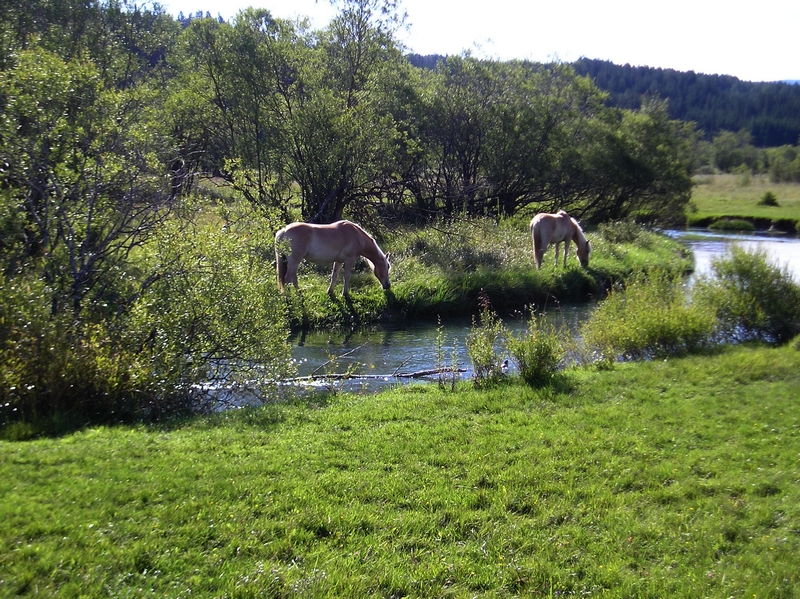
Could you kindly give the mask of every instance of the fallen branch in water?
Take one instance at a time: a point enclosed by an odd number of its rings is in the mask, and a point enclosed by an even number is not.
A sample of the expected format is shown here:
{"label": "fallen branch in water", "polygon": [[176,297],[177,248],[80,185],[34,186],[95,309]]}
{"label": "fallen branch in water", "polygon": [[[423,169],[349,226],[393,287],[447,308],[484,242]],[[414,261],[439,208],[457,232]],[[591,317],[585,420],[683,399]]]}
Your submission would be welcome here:
{"label": "fallen branch in water", "polygon": [[439,368],[408,372],[397,372],[390,374],[383,375],[343,373],[315,374],[287,379],[284,382],[302,382],[324,380],[337,380],[360,379],[377,380],[395,378],[408,378],[413,379],[440,374],[459,372],[458,373],[466,372],[467,369]]}

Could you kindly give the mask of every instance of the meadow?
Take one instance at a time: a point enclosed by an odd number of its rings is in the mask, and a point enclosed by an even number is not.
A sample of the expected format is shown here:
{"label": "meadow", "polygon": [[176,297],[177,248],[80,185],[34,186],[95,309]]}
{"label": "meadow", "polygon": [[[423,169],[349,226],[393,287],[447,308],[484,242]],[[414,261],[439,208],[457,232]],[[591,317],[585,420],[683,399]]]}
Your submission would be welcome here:
{"label": "meadow", "polygon": [[[687,219],[689,226],[706,226],[716,220],[723,218],[733,218],[748,219],[757,223],[757,228],[767,228],[774,222],[786,230],[797,231],[797,225],[800,221],[800,185],[795,183],[771,183],[767,175],[717,174],[696,176],[692,196],[692,204],[695,209],[687,211]],[[778,206],[766,205],[759,203],[767,192],[771,192],[777,200]]]}
{"label": "meadow", "polygon": [[430,385],[404,387],[374,396],[345,395],[196,417],[171,424],[95,427],[61,437],[0,444],[0,597],[547,597],[570,596],[634,597],[796,597],[800,588],[800,482],[797,464],[800,447],[800,350],[790,344],[779,347],[732,345],[710,355],[621,364],[609,369],[575,368],[564,371],[548,386],[536,391],[514,378],[481,391],[466,385],[453,392]]}

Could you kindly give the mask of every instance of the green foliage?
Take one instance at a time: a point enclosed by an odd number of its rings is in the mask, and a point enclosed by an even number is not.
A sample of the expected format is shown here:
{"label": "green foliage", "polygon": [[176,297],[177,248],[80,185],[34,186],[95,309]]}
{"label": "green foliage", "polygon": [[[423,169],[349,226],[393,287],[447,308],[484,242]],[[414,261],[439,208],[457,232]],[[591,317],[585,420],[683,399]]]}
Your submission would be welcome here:
{"label": "green foliage", "polygon": [[536,388],[548,385],[558,370],[567,353],[567,349],[571,342],[570,338],[565,338],[563,333],[558,333],[553,325],[540,325],[533,316],[529,321],[527,333],[516,336],[512,334],[507,337],[506,344],[519,371],[521,378],[529,385]]}
{"label": "green foliage", "polygon": [[717,333],[723,339],[733,341],[757,340],[773,343],[785,343],[800,332],[800,286],[796,283],[787,267],[781,267],[771,262],[765,251],[760,249],[749,250],[734,245],[729,254],[712,262],[712,273],[697,281],[693,294],[696,303],[715,313],[717,321]]}
{"label": "green foliage", "polygon": [[75,424],[160,417],[188,410],[205,409],[225,400],[228,392],[235,391],[262,398],[273,397],[277,381],[293,372],[289,352],[286,321],[269,259],[265,259],[265,248],[271,248],[272,229],[262,220],[241,212],[234,221],[224,223],[217,218],[197,219],[187,223],[175,219],[167,223],[139,260],[116,272],[123,280],[149,274],[136,296],[114,307],[115,316],[90,320],[91,311],[52,314],[48,288],[42,281],[21,275],[5,281],[1,305],[2,325],[0,329],[0,405],[4,406],[0,419],[3,424],[16,420],[45,421],[69,416]]}
{"label": "green foliage", "polygon": [[479,319],[473,318],[471,330],[465,340],[466,348],[473,365],[473,380],[476,387],[484,386],[498,381],[502,374],[502,354],[499,350],[499,347],[507,336],[505,326],[490,306],[484,305],[481,310]]}
{"label": "green foliage", "polygon": [[751,221],[739,218],[721,218],[711,223],[708,228],[713,230],[734,231],[755,231],[755,226]]}
{"label": "green foliage", "polygon": [[767,162],[767,168],[770,180],[774,183],[800,183],[800,149],[796,146],[785,145],[775,148],[769,148],[766,150]]}
{"label": "green foliage", "polygon": [[775,194],[771,191],[766,191],[763,195],[759,200],[758,204],[764,206],[771,206],[778,207],[779,203]]}
{"label": "green foliage", "polygon": [[653,271],[638,275],[622,286],[613,289],[581,328],[581,336],[587,351],[602,363],[609,363],[620,357],[631,359],[656,358],[689,353],[700,351],[710,346],[715,323],[712,312],[703,306],[690,303],[687,299],[681,279],[681,273],[673,271]]}

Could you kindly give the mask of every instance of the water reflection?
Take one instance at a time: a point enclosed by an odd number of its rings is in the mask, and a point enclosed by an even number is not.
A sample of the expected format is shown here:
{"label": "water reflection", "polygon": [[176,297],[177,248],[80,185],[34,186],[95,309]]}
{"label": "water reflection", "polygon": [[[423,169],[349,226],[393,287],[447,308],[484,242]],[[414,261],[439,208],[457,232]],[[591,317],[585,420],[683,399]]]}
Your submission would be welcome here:
{"label": "water reflection", "polygon": [[[466,349],[465,339],[472,329],[472,320],[456,319],[437,322],[417,322],[404,327],[379,328],[349,332],[313,332],[292,338],[293,356],[298,363],[298,376],[303,377],[331,373],[365,375],[369,378],[332,381],[318,380],[312,383],[321,387],[332,386],[351,391],[357,390],[370,391],[419,379],[394,375],[416,373],[442,366],[447,367],[456,366],[464,370],[461,374],[464,379],[471,376],[471,364]],[[576,333],[580,325],[594,309],[594,303],[559,307],[539,316],[541,322]],[[514,318],[503,323],[510,332],[518,335],[525,331],[528,322]]]}

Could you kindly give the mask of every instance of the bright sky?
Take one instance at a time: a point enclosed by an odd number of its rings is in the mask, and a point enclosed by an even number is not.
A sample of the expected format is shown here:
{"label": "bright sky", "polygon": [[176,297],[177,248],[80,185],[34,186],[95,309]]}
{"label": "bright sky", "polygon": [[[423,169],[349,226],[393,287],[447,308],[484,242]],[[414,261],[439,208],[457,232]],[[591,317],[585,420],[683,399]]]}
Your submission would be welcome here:
{"label": "bright sky", "polygon": [[[401,0],[401,7],[407,14],[408,31],[399,31],[397,37],[412,52],[423,54],[459,54],[467,49],[476,57],[501,59],[527,59],[539,62],[555,60],[570,62],[582,57],[607,60],[619,65],[649,66],[708,74],[732,75],[747,81],[800,80],[800,3],[795,0],[762,0],[756,3],[726,0],[672,0],[668,2],[641,0],[490,0],[480,9],[467,0]],[[309,17],[314,28],[323,28],[337,12],[327,0],[160,0],[170,13],[194,14],[199,10],[229,20],[242,9],[250,6],[267,9],[277,18]]]}

